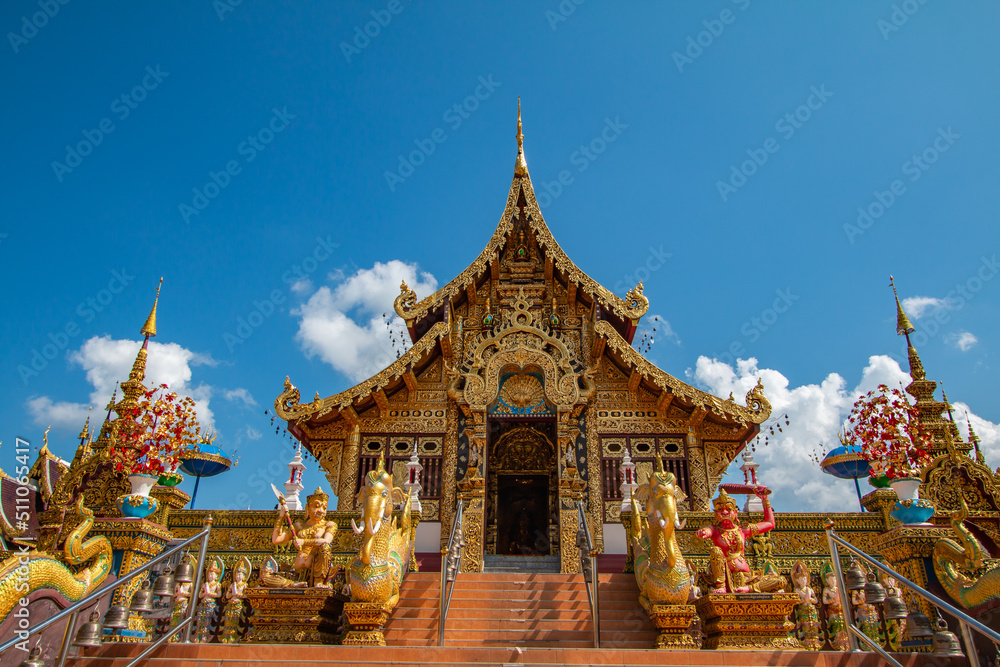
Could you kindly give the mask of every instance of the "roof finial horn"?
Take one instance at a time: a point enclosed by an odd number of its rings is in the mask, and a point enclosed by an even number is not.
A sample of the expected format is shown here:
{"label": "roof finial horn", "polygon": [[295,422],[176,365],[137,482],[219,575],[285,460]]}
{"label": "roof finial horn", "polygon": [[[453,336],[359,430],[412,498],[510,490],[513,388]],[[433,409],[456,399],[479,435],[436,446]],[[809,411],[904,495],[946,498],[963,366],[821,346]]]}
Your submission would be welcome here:
{"label": "roof finial horn", "polygon": [[518,150],[515,168],[515,175],[522,177],[527,176],[527,168],[523,150],[523,137],[521,117],[520,97],[518,97],[517,135],[516,135]]}
{"label": "roof finial horn", "polygon": [[163,279],[161,276],[157,289],[153,307],[140,332],[143,335],[147,338],[154,337],[156,336],[156,314],[159,294],[162,286]]}

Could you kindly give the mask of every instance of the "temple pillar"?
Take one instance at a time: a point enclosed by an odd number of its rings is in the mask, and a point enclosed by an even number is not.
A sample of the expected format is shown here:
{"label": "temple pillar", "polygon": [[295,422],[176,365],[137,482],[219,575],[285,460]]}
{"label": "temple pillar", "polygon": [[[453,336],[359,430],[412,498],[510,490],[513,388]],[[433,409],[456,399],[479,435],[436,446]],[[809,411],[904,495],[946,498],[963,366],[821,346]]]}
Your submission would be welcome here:
{"label": "temple pillar", "polygon": [[557,439],[559,450],[557,458],[559,510],[559,540],[560,572],[564,574],[580,573],[580,549],[577,543],[577,534],[580,527],[577,502],[584,499],[586,484],[579,476],[577,468],[574,445],[580,432],[573,422],[568,420],[569,415],[561,412],[557,425]]}
{"label": "temple pillar", "polygon": [[356,494],[355,490],[357,482],[360,450],[360,426],[356,421],[351,427],[343,450],[337,510],[347,511],[356,509]]}
{"label": "temple pillar", "polygon": [[472,459],[478,459],[478,465],[473,467],[471,460],[465,478],[458,482],[458,491],[457,498],[463,501],[463,521],[462,525],[465,547],[463,553],[462,572],[483,572],[485,523],[486,519],[485,504],[486,487],[484,471],[488,469],[487,452],[487,423],[485,411],[473,412],[473,426],[465,428],[470,444],[470,453],[476,452]]}
{"label": "temple pillar", "polygon": [[689,476],[691,511],[700,512],[708,512],[712,510],[711,502],[712,496],[702,438],[696,433],[694,429],[690,429],[686,439]]}

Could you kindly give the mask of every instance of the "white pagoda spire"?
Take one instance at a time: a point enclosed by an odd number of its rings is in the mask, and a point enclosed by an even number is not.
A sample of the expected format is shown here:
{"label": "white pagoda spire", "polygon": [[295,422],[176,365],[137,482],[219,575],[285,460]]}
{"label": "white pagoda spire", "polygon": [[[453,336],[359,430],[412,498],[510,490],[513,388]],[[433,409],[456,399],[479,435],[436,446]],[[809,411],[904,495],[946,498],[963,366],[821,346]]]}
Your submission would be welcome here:
{"label": "white pagoda spire", "polygon": [[306,467],[303,462],[300,443],[297,447],[293,458],[288,464],[290,471],[289,479],[283,485],[286,491],[285,498],[286,505],[289,510],[302,510],[303,506],[299,494],[304,488],[302,481],[302,474]]}
{"label": "white pagoda spire", "polygon": [[[755,463],[751,449],[748,447],[744,449],[742,456],[743,462],[739,469],[744,472],[746,485],[758,486],[757,476],[756,472],[760,465]],[[747,512],[763,512],[763,505],[761,499],[752,493],[749,493],[743,510]]]}

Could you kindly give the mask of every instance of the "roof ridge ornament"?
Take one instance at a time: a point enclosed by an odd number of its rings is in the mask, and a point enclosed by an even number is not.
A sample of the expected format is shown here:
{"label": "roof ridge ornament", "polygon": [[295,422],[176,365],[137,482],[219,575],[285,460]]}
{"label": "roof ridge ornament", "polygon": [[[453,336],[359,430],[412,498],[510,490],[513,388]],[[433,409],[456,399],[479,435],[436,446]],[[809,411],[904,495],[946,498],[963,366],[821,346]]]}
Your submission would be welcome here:
{"label": "roof ridge ornament", "polygon": [[515,167],[515,176],[524,177],[528,176],[528,172],[523,149],[523,138],[521,114],[520,96],[518,99],[517,133],[516,136],[518,150]]}

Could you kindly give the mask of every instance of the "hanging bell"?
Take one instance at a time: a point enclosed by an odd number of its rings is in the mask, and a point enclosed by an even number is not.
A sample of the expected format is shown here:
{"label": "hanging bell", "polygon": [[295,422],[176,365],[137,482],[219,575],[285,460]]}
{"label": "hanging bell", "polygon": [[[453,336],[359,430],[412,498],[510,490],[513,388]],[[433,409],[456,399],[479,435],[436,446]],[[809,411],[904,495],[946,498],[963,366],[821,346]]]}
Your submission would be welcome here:
{"label": "hanging bell", "polygon": [[194,568],[190,563],[183,561],[177,567],[174,574],[174,580],[178,583],[189,583],[193,582]]}
{"label": "hanging bell", "polygon": [[939,616],[937,620],[937,630],[934,634],[933,639],[933,651],[934,655],[945,657],[964,657],[959,640],[955,634],[948,630],[947,622]]}
{"label": "hanging bell", "polygon": [[161,575],[156,578],[153,588],[153,594],[162,597],[169,598],[174,596],[175,581],[168,567]]}
{"label": "hanging bell", "polygon": [[36,645],[31,650],[28,657],[22,662],[21,662],[19,667],[45,667],[45,662],[41,654],[41,648]]}
{"label": "hanging bell", "polygon": [[864,572],[856,560],[852,557],[851,563],[847,571],[844,573],[845,583],[848,590],[860,590],[865,588],[866,584],[866,577]]}
{"label": "hanging bell", "polygon": [[878,582],[874,573],[868,574],[868,583],[864,585],[865,598],[865,602],[869,604],[882,604],[886,599],[886,592],[882,584]]}
{"label": "hanging bell", "polygon": [[95,610],[91,612],[89,621],[85,623],[80,627],[73,645],[79,647],[97,647],[102,645],[103,639],[103,628],[99,620],[99,613]]}
{"label": "hanging bell", "polygon": [[931,637],[935,634],[928,617],[920,612],[914,612],[909,614],[907,618],[906,631],[911,638],[916,638]]}
{"label": "hanging bell", "polygon": [[129,610],[123,605],[111,605],[105,616],[104,627],[114,629],[124,629],[128,628]]}
{"label": "hanging bell", "polygon": [[908,609],[904,600],[899,596],[898,592],[895,588],[891,588],[889,596],[886,599],[883,606],[884,616],[886,620],[894,620],[905,619],[908,615]]}
{"label": "hanging bell", "polygon": [[149,612],[153,611],[152,600],[153,602],[153,592],[150,590],[148,581],[144,581],[141,589],[133,594],[132,600],[129,609],[134,612]]}

